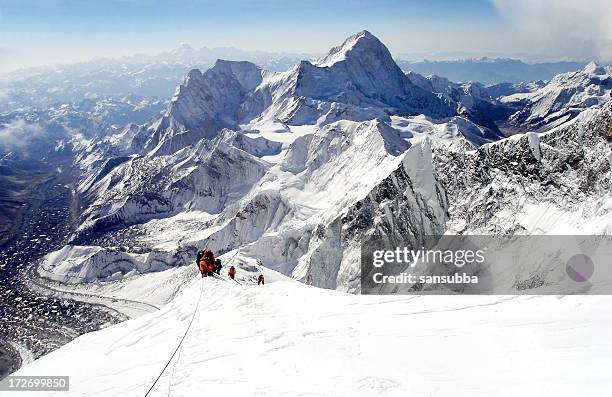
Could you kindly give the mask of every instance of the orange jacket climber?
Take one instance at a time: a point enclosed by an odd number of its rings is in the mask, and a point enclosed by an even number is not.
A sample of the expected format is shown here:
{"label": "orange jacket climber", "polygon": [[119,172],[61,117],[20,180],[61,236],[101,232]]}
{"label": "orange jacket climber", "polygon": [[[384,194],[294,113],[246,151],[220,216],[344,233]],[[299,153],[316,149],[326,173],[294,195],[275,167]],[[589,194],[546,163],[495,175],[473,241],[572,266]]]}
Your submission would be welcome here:
{"label": "orange jacket climber", "polygon": [[228,276],[232,279],[234,279],[235,278],[236,270],[234,266],[231,266],[228,272]]}
{"label": "orange jacket climber", "polygon": [[260,274],[258,278],[258,285],[264,285],[265,283],[264,275],[262,274]]}
{"label": "orange jacket climber", "polygon": [[212,276],[214,269],[215,260],[214,255],[210,249],[207,249],[200,253],[202,254],[201,257],[199,252],[198,256],[200,257],[199,264],[199,269],[202,277]]}
{"label": "orange jacket climber", "polygon": [[203,278],[207,276],[205,260],[204,262],[203,258],[199,263],[199,270]]}

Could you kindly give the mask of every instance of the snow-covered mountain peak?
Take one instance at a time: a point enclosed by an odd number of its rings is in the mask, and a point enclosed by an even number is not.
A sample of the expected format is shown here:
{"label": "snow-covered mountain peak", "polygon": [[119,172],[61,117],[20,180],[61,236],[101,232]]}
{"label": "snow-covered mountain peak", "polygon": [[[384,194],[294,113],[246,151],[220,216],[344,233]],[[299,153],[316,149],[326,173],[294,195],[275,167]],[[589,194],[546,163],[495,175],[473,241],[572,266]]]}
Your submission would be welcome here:
{"label": "snow-covered mountain peak", "polygon": [[151,124],[149,136],[144,147],[144,152],[149,154],[162,155],[172,153],[194,143],[203,138],[212,139],[224,128],[237,128],[237,113],[247,94],[253,91],[262,81],[265,72],[254,64],[246,61],[237,61],[217,60],[214,66],[203,73],[196,69],[191,70],[183,82],[177,89],[171,101],[163,115]]}
{"label": "snow-covered mountain peak", "polygon": [[214,66],[203,73],[192,69],[177,90],[164,116],[151,124],[152,131],[142,154],[169,154],[193,143],[202,138],[213,139],[223,127],[239,131],[245,124],[255,129],[279,122],[293,125],[312,124],[316,123],[323,124],[343,119],[361,121],[390,114],[409,115],[425,114],[436,119],[455,115],[454,107],[436,94],[415,85],[408,79],[394,61],[389,51],[380,40],[367,31],[362,31],[350,37],[341,45],[332,49],[326,57],[314,63],[303,61],[285,73],[266,71],[248,61],[237,61],[217,60]]}
{"label": "snow-covered mountain peak", "polygon": [[583,69],[582,71],[585,73],[589,74],[600,75],[606,74],[606,68],[602,66],[601,66],[594,61],[592,61],[586,65]]}
{"label": "snow-covered mountain peak", "polygon": [[[249,91],[254,89],[262,80],[263,71],[257,66],[251,62],[245,61],[233,61],[217,59],[213,67],[203,73],[198,69],[193,69],[188,73],[186,78],[183,83],[178,87],[177,92],[187,90],[193,90],[197,91],[208,87],[202,87],[202,85],[207,86],[214,84],[216,79],[234,79],[239,83],[244,91]],[[178,100],[176,94],[172,101]]]}
{"label": "snow-covered mountain peak", "polygon": [[198,79],[202,78],[202,74],[200,70],[198,69],[193,69],[188,72],[187,77],[184,83],[184,84],[178,86],[180,87],[187,84],[187,82],[191,79]]}
{"label": "snow-covered mountain peak", "polygon": [[391,56],[385,45],[375,36],[366,30],[363,30],[349,37],[339,46],[333,48],[324,56],[315,61],[314,65],[321,67],[329,67],[335,64],[335,63],[343,61],[352,56],[359,56],[360,53],[376,53]]}
{"label": "snow-covered mountain peak", "polygon": [[244,91],[250,91],[256,88],[261,83],[263,72],[258,66],[251,62],[245,61],[233,61],[218,59],[215,64],[210,70],[213,78],[218,74],[225,74],[234,77],[241,85]]}
{"label": "snow-covered mountain peak", "polygon": [[368,74],[375,84],[383,83],[383,78],[397,87],[401,88],[405,82],[404,74],[395,62],[386,46],[376,37],[369,32],[364,30],[353,35],[346,39],[342,45],[332,48],[328,54],[313,63],[313,65],[319,68],[331,68],[336,69],[336,75],[343,69],[347,69],[349,75],[355,79],[355,83],[362,86],[366,86],[364,77]]}
{"label": "snow-covered mountain peak", "polygon": [[445,101],[434,94],[414,85],[405,75],[393,59],[389,51],[380,40],[367,31],[362,31],[346,39],[342,45],[331,49],[329,53],[314,63],[304,61],[298,67],[287,73],[283,91],[299,97],[309,98],[319,101],[340,103],[363,108],[376,108],[392,114],[426,114],[433,117],[440,118],[455,115],[454,109]]}

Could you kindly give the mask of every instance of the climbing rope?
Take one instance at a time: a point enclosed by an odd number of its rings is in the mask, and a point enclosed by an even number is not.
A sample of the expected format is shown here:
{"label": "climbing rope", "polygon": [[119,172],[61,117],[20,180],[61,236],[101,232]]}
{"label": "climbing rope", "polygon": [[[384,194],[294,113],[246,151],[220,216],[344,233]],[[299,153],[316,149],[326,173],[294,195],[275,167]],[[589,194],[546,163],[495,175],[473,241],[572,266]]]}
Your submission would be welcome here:
{"label": "climbing rope", "polygon": [[[186,330],[179,343],[169,359],[153,383],[146,393],[144,397],[148,397],[151,392],[154,388],[168,367],[179,350],[183,351],[181,348],[187,336],[196,317],[201,299],[204,284],[202,279],[199,298],[198,298],[196,306]],[[232,261],[239,252],[239,248],[234,255],[228,260],[228,264]],[[169,383],[168,396],[170,392],[170,385]],[[242,286],[237,280],[233,279],[237,283]],[[228,281],[220,277],[218,278],[226,281]],[[170,381],[171,382],[173,374],[172,375]],[[214,274],[213,277],[217,278]],[[174,374],[174,367],[173,372]]]}
{"label": "climbing rope", "polygon": [[229,259],[227,263],[229,264],[236,256],[239,252],[240,251],[240,247],[233,256]]}
{"label": "climbing rope", "polygon": [[147,397],[153,389],[169,365],[183,343],[194,321],[196,313],[198,313],[198,310],[201,299],[204,284],[203,281],[201,283],[200,294],[193,314],[186,330],[184,334],[176,348],[170,358],[165,365],[151,386],[146,393],[144,397]]}
{"label": "climbing rope", "polygon": [[[172,381],[173,381],[176,368],[179,365],[184,347],[185,347],[185,343],[183,343],[180,348],[178,354],[177,358],[172,367],[172,371],[170,375],[170,378],[168,382],[168,388],[167,397],[170,397],[172,386]],[[197,324],[201,315],[201,311],[197,311],[197,313],[195,323]],[[188,334],[189,336],[189,332],[188,330]]]}

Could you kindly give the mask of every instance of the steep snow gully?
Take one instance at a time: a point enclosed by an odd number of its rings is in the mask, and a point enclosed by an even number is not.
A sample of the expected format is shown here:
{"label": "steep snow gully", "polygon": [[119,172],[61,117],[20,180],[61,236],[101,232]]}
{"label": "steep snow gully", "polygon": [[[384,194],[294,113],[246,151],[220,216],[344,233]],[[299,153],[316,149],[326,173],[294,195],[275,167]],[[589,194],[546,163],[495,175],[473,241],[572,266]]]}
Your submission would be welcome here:
{"label": "steep snow gully", "polygon": [[[563,74],[545,83],[487,86],[477,83],[458,84],[439,77],[402,72],[387,49],[373,34],[362,30],[316,61],[303,61],[284,72],[267,71],[249,62],[219,61],[207,71],[191,70],[163,112],[144,125],[129,125],[115,134],[71,141],[75,166],[81,174],[76,190],[83,203],[77,228],[66,245],[44,257],[32,282],[38,288],[109,306],[131,319],[85,335],[20,369],[18,375],[70,375],[70,391],[43,395],[74,396],[249,396],[253,395],[354,396],[517,396],[608,396],[612,353],[610,296],[543,296],[545,288],[554,289],[565,269],[522,264],[520,269],[503,269],[510,290],[527,287],[532,296],[388,296],[361,295],[360,247],[369,238],[395,243],[446,235],[612,234],[611,159],[612,104],[610,85],[612,68],[590,64],[581,71]],[[193,263],[198,249],[211,248],[224,263],[221,275],[202,279]],[[234,282],[225,275],[232,264],[239,271]],[[266,285],[257,285],[258,274],[265,275]]]}

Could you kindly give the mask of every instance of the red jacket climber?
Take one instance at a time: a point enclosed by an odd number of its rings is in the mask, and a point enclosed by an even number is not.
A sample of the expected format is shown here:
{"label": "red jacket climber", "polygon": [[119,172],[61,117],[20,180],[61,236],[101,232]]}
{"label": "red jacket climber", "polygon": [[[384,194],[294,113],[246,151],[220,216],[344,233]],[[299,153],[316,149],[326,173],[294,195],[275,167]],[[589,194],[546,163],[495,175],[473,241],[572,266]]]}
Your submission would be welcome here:
{"label": "red jacket climber", "polygon": [[235,278],[236,270],[234,266],[231,266],[228,272],[228,276],[232,279],[234,279]]}
{"label": "red jacket climber", "polygon": [[202,253],[198,253],[198,257],[200,257],[199,264],[199,270],[203,277],[212,276],[214,269],[215,260],[214,255],[210,249],[205,249]]}
{"label": "red jacket climber", "polygon": [[262,284],[263,286],[265,283],[264,275],[260,274],[258,278],[258,285]]}

